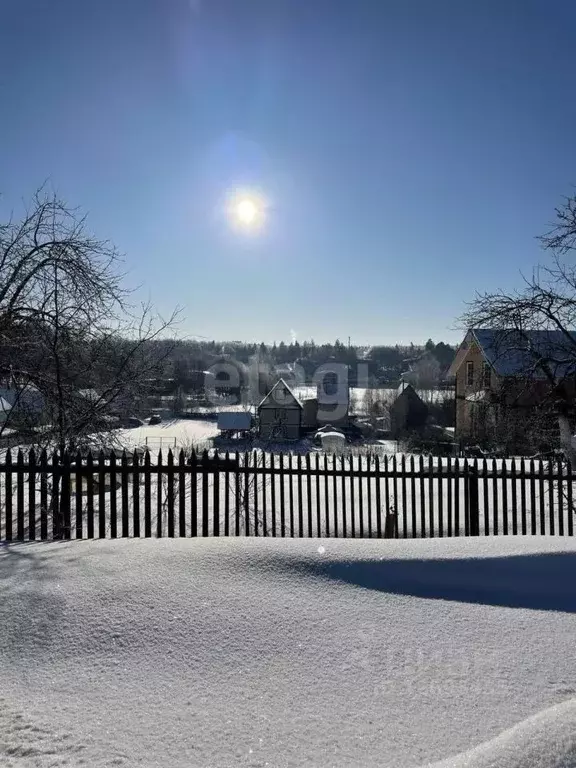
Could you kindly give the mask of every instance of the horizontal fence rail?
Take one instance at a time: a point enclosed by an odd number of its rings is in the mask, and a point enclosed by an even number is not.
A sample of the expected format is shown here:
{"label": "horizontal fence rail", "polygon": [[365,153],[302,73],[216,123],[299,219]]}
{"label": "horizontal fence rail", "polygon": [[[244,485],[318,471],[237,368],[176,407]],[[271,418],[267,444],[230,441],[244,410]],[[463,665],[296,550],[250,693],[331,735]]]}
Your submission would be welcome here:
{"label": "horizontal fence rail", "polygon": [[498,535],[574,535],[573,475],[571,466],[563,462],[525,459],[488,460],[444,459],[404,456],[305,455],[254,453],[172,453],[152,455],[148,452],[77,455],[6,453],[0,464],[0,540],[9,541],[133,537],[246,536],[297,537],[408,538]]}

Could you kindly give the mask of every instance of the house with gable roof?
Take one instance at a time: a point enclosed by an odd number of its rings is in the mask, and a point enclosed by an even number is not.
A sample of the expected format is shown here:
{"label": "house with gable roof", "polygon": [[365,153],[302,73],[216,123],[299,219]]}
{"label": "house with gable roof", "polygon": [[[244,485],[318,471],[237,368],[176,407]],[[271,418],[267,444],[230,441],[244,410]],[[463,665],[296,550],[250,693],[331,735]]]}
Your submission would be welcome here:
{"label": "house with gable roof", "polygon": [[518,415],[520,431],[527,411],[553,404],[558,409],[560,403],[568,409],[576,394],[576,333],[550,330],[487,329],[469,329],[449,369],[449,374],[455,378],[456,417],[455,422],[455,433],[458,438],[482,437],[487,427],[494,426],[503,415],[503,409],[514,409]]}
{"label": "house with gable roof", "polygon": [[284,379],[280,379],[271,389],[258,406],[259,426],[259,436],[265,440],[296,440],[300,438],[303,416],[303,405]]}

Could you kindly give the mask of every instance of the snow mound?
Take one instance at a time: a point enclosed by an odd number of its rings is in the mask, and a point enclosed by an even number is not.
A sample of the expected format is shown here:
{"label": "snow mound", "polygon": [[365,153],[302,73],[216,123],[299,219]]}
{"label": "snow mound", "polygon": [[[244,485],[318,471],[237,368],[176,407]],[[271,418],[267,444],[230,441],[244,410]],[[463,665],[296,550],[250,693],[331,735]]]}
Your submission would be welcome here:
{"label": "snow mound", "polygon": [[525,720],[491,740],[465,753],[435,764],[428,768],[576,768],[576,700],[574,698],[551,707]]}
{"label": "snow mound", "polygon": [[[576,540],[557,537],[501,537],[481,540],[183,539],[38,542],[0,546],[0,765],[15,768],[207,768],[284,768],[309,765],[319,768],[412,768],[458,756],[434,768],[576,768],[570,720],[576,721],[574,704],[560,704],[576,696],[576,671],[574,667]],[[516,723],[558,703],[556,708],[517,727]]]}

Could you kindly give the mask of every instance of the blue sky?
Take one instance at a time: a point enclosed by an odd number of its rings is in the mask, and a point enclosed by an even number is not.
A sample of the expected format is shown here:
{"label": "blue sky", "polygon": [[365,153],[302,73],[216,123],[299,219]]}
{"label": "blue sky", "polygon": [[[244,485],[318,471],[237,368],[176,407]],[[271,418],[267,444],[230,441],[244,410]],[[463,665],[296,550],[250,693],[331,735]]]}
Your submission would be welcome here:
{"label": "blue sky", "polygon": [[[97,235],[111,238],[126,255],[131,280],[165,312],[176,303],[186,308],[182,332],[223,339],[288,340],[293,330],[300,339],[348,338],[360,344],[459,339],[452,327],[465,301],[477,290],[514,286],[542,255],[535,239],[552,220],[554,208],[576,181],[576,100],[574,96],[576,5],[568,0],[126,0],[0,0],[0,186],[3,207],[16,205],[46,179],[70,202],[84,208]],[[257,236],[233,231],[223,211],[231,189],[252,189],[267,201],[266,224]]]}

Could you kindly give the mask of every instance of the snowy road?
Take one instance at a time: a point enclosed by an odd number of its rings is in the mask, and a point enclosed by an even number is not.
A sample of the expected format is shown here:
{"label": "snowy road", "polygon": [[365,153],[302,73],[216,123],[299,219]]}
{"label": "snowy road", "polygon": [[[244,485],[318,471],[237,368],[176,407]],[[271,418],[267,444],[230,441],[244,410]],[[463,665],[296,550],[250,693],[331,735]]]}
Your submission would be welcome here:
{"label": "snowy road", "polygon": [[[373,766],[411,768],[447,758],[491,738],[525,718],[576,694],[576,671],[573,654],[576,625],[576,542],[564,539],[513,539],[388,541],[211,539],[107,541],[6,545],[0,550],[0,662],[3,670],[0,700],[0,764],[8,766],[137,766],[171,768],[247,766]],[[568,768],[575,762],[530,763]],[[500,765],[478,759],[474,766]]]}

